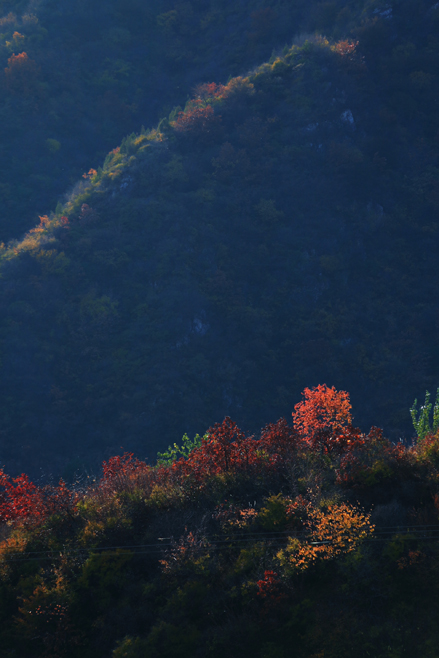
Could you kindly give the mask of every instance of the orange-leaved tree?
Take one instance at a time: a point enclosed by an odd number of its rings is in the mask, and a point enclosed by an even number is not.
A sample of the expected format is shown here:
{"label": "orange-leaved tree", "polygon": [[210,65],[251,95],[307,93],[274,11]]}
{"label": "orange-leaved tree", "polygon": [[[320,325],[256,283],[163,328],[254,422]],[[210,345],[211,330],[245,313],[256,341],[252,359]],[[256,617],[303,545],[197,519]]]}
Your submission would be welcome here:
{"label": "orange-leaved tree", "polygon": [[292,415],[294,426],[304,437],[310,443],[317,432],[328,431],[332,433],[341,433],[352,423],[351,406],[348,393],[344,391],[337,391],[334,386],[330,388],[324,384],[313,388],[314,389],[305,388],[303,394],[304,400],[295,405],[295,410]]}
{"label": "orange-leaved tree", "polygon": [[184,112],[180,111],[174,124],[175,130],[179,133],[185,134],[193,138],[198,141],[205,142],[209,142],[216,137],[221,121],[221,116],[215,114],[213,107],[210,105],[203,106],[203,102],[200,98],[191,102]]}
{"label": "orange-leaved tree", "polygon": [[371,515],[356,507],[345,503],[329,505],[326,511],[319,509],[308,508],[308,519],[306,523],[308,534],[302,539],[289,537],[287,546],[276,555],[280,564],[288,569],[292,568],[295,571],[302,571],[319,561],[333,559],[355,550],[361,542],[372,534],[375,528],[370,519]]}
{"label": "orange-leaved tree", "polygon": [[38,78],[40,73],[40,69],[36,62],[28,57],[27,52],[23,52],[17,55],[13,54],[8,60],[8,67],[4,68],[5,74],[6,87],[9,91],[15,94],[19,94],[29,96],[34,94],[38,85]]}
{"label": "orange-leaved tree", "polygon": [[356,51],[357,46],[360,45],[358,41],[341,40],[335,44],[332,49],[338,54],[344,57],[348,57],[352,58]]}

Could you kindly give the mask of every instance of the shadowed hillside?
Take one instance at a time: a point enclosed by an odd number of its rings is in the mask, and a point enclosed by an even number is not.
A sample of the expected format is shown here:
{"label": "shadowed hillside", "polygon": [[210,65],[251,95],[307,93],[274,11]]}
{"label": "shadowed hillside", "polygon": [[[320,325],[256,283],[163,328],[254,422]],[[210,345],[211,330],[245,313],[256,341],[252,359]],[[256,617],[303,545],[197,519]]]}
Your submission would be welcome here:
{"label": "shadowed hillside", "polygon": [[129,454],[105,460],[101,477],[67,487],[65,483],[37,486],[24,475],[13,479],[0,470],[0,639],[4,658],[142,658],[247,658],[386,657],[423,658],[436,655],[439,639],[436,621],[438,609],[438,471],[439,439],[437,429],[422,436],[413,448],[391,442],[375,427],[366,434],[351,426],[349,394],[322,385],[304,391],[304,399],[296,405],[292,427],[283,419],[264,427],[256,436],[247,436],[229,417],[209,429],[205,436],[169,449],[153,467]]}
{"label": "shadowed hillside", "polygon": [[408,3],[382,13],[370,6],[357,30],[359,39],[333,42],[318,37],[287,49],[247,76],[198,86],[184,111],[175,110],[153,130],[130,135],[108,155],[102,168],[89,171],[56,213],[42,217],[38,226],[3,250],[1,301],[2,417],[1,458],[13,471],[40,467],[60,472],[123,448],[149,455],[184,433],[203,433],[210,423],[230,414],[249,431],[278,415],[287,415],[304,382],[326,381],[351,390],[361,427],[374,421],[385,426],[394,438],[411,434],[408,409],[416,394],[437,384],[436,305],[438,135],[436,10]]}
{"label": "shadowed hillside", "polygon": [[0,141],[0,242],[19,237],[33,226],[39,214],[54,210],[63,195],[85,171],[100,164],[108,150],[117,146],[125,135],[141,127],[153,125],[176,104],[183,104],[196,84],[213,80],[225,82],[231,75],[238,75],[268,58],[273,50],[290,43],[294,35],[322,31],[329,36],[346,35],[362,14],[365,2],[347,2],[320,3],[315,0],[275,1],[244,0],[240,3],[221,0],[184,2],[179,0],[107,0],[103,2],[76,0],[34,0],[30,2],[2,0],[0,4]]}

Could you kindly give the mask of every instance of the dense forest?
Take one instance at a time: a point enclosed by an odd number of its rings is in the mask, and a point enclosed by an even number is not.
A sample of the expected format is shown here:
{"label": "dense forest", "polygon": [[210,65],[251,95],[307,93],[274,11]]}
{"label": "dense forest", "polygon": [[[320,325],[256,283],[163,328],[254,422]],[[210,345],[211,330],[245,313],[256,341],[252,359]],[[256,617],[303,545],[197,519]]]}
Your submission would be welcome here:
{"label": "dense forest", "polygon": [[25,476],[11,477],[0,471],[0,638],[2,658],[214,658],[251,656],[257,658],[435,658],[438,654],[439,523],[439,405],[437,399],[431,427],[431,401],[413,414],[419,437],[413,448],[391,442],[375,427],[366,435],[353,426],[349,394],[322,385],[304,391],[303,400],[295,405],[291,427],[284,419],[266,426],[256,437],[245,434],[229,417],[209,429],[205,435],[169,448],[152,467],[129,453],[105,460],[100,478],[67,486],[63,481],[38,487]]}
{"label": "dense forest", "polygon": [[227,0],[196,1],[170,0],[108,0],[104,3],[80,0],[0,0],[0,112],[1,116],[0,135],[2,147],[0,154],[0,242],[15,238],[32,227],[40,214],[55,208],[60,199],[84,172],[101,164],[107,152],[119,144],[124,136],[145,126],[154,125],[176,105],[184,104],[193,87],[201,82],[225,82],[230,76],[242,74],[270,57],[273,50],[290,44],[293,36],[317,31],[336,38],[349,32],[365,11],[373,16],[373,5],[360,1],[321,2],[305,0],[243,0],[234,3]]}
{"label": "dense forest", "polygon": [[[32,186],[33,176],[16,175],[8,148],[13,149],[21,166],[33,162],[26,130],[40,134],[32,122],[42,116],[53,124],[47,102],[60,117],[64,98],[72,98],[79,114],[67,112],[73,152],[84,154],[69,158],[61,133],[40,132],[50,149],[38,148],[37,169],[66,191],[63,169],[71,176],[84,172],[68,194],[45,208],[35,226],[31,215],[22,215],[30,230],[1,246],[0,329],[1,400],[0,460],[10,473],[59,474],[70,480],[77,470],[92,469],[122,448],[148,458],[186,433],[192,436],[229,415],[249,433],[290,411],[302,388],[325,381],[351,393],[362,429],[376,422],[394,440],[413,436],[408,409],[414,398],[438,385],[437,300],[439,114],[438,110],[439,8],[429,3],[408,0],[385,5],[374,2],[281,3],[270,8],[243,3],[223,6],[133,4],[132,11],[110,2],[93,14],[94,3],[36,4],[33,22],[5,3],[8,30],[22,30],[27,57],[14,44],[13,32],[5,46],[5,117],[11,113],[21,129],[4,120],[7,175]],[[92,37],[98,52],[138,56],[166,87],[163,96],[143,83],[144,98],[172,98],[180,75],[188,100],[148,129],[138,127],[99,161],[100,146],[141,117],[131,113],[128,123],[107,115],[99,104],[106,93],[95,78],[110,80],[98,67],[111,65],[86,45]],[[63,87],[80,83],[63,69],[63,61],[83,63],[89,77],[84,99]],[[43,47],[58,60],[59,86],[43,83],[43,64],[36,55]],[[133,64],[124,86],[111,92],[129,106],[134,102],[129,81],[140,85],[143,73]],[[275,42],[279,46],[264,65],[246,68]],[[135,34],[151,47],[151,56],[139,55]],[[36,202],[32,194],[12,193],[18,204]],[[299,35],[284,47],[282,29]],[[76,59],[60,57],[69,46],[77,53]],[[24,25],[30,24],[41,39],[25,34]],[[24,153],[8,140],[23,139]],[[152,13],[149,20],[138,18],[148,7]],[[4,227],[15,225],[6,212]],[[89,137],[84,121],[101,144]]]}
{"label": "dense forest", "polygon": [[432,0],[133,0],[0,0],[0,631],[0,658],[439,658],[439,500],[439,3]]}

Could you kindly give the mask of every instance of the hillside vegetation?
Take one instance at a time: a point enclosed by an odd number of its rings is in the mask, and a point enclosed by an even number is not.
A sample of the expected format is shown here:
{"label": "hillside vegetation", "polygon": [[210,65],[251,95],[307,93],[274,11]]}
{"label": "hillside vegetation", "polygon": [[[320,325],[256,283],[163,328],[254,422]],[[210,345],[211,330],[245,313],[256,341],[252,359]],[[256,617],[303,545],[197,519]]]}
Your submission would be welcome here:
{"label": "hillside vegetation", "polygon": [[306,0],[285,1],[247,0],[236,2],[213,0],[209,2],[173,0],[107,0],[103,2],[76,0],[1,0],[0,5],[0,140],[0,242],[19,237],[33,226],[38,215],[55,208],[60,199],[85,171],[100,164],[108,151],[116,146],[126,134],[154,124],[176,104],[184,104],[194,85],[212,80],[225,82],[230,76],[240,74],[269,57],[273,49],[290,43],[294,35],[319,30],[330,36],[348,30],[369,4],[363,1],[323,3]]}
{"label": "hillside vegetation", "polygon": [[273,658],[432,657],[437,656],[438,572],[439,432],[428,432],[411,448],[388,441],[376,427],[366,435],[352,426],[349,395],[324,386],[304,390],[304,398],[295,408],[291,428],[284,419],[265,427],[255,438],[247,435],[229,418],[209,429],[204,438],[185,439],[180,458],[175,445],[152,467],[128,454],[105,461],[101,478],[68,488],[65,484],[36,486],[25,476],[11,478],[0,472],[0,641],[4,658],[202,658],[242,657]]}
{"label": "hillside vegetation", "polygon": [[177,108],[154,129],[131,133],[96,169],[88,169],[66,200],[20,240],[12,241],[1,252],[0,308],[1,406],[0,460],[12,472],[48,470],[71,477],[77,468],[94,464],[123,448],[150,457],[187,431],[192,436],[229,414],[250,433],[275,417],[286,416],[305,382],[327,381],[352,392],[361,428],[376,422],[394,439],[412,434],[408,409],[414,397],[437,384],[438,206],[438,7],[407,1],[384,7],[375,3],[329,4],[349,21],[343,24],[351,36],[333,41],[319,36],[299,41],[247,75],[198,85],[183,111]]}

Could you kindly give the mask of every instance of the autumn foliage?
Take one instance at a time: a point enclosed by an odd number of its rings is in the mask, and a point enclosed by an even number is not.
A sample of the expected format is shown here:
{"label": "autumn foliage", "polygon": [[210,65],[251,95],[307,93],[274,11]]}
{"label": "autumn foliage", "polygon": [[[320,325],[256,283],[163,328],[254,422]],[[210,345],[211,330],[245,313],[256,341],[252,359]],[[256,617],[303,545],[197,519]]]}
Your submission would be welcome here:
{"label": "autumn foliage", "polygon": [[114,480],[114,478],[124,476],[134,472],[143,464],[136,458],[135,458],[133,453],[125,453],[121,456],[113,456],[108,461],[104,461],[102,465],[102,476],[104,481]]}
{"label": "autumn foliage", "polygon": [[312,389],[306,388],[303,393],[304,400],[295,405],[295,411],[292,413],[294,426],[307,441],[312,442],[314,436],[319,432],[326,431],[334,434],[343,432],[352,423],[351,406],[348,393],[344,391],[336,391],[335,387],[330,388],[323,384]]}
{"label": "autumn foliage", "polygon": [[218,99],[222,98],[225,94],[227,88],[223,85],[212,82],[210,83],[203,83],[198,85],[195,89],[195,98],[204,101],[210,101],[214,99]]}
{"label": "autumn foliage", "polygon": [[310,506],[306,525],[309,533],[305,542],[295,538],[289,539],[287,549],[280,551],[278,556],[281,564],[287,564],[298,571],[306,569],[312,564],[320,560],[330,560],[353,551],[365,539],[373,533],[374,527],[370,520],[370,513],[365,513],[350,505],[342,504],[331,505],[325,510],[315,509]]}
{"label": "autumn foliage", "polygon": [[[380,571],[386,563],[397,578],[411,577],[429,564],[431,542],[418,547],[416,537],[434,538],[439,502],[438,436],[431,434],[414,447],[390,443],[376,427],[366,434],[351,425],[351,409],[348,393],[323,386],[304,390],[304,400],[295,407],[293,428],[283,419],[265,426],[258,436],[248,435],[229,417],[211,427],[202,438],[183,438],[183,449],[175,445],[152,466],[129,452],[109,458],[103,463],[101,477],[71,490],[62,480],[57,486],[33,484],[25,474],[12,478],[0,470],[0,575],[12,593],[6,604],[20,598],[7,620],[15,645],[31,646],[35,658],[79,658],[99,624],[105,623],[115,658],[126,656],[169,655],[161,650],[170,637],[177,647],[192,633],[189,653],[171,655],[195,655],[205,627],[209,635],[227,606],[242,622],[246,616],[272,628],[300,607],[304,592],[315,587],[328,587],[318,602],[332,597],[340,581],[343,606],[350,591],[357,597],[358,579],[371,572],[375,560]],[[379,513],[399,505],[383,505],[400,494],[418,534],[401,536],[388,520],[380,534]],[[128,602],[132,611],[147,605],[136,628],[141,636],[132,636],[128,626],[114,628],[114,610]],[[298,656],[319,655],[311,648]],[[243,655],[267,656],[244,650]]]}
{"label": "autumn foliage", "polygon": [[14,478],[8,476],[0,468],[0,523],[22,519],[42,520],[50,514],[57,512],[64,512],[69,509],[75,498],[75,494],[69,490],[65,483],[61,480],[57,487],[49,486],[39,487],[30,481],[27,475],[23,474]]}
{"label": "autumn foliage", "polygon": [[214,111],[211,105],[207,105],[206,107],[195,107],[185,112],[179,112],[175,126],[175,131],[182,133],[188,133],[196,135],[205,135],[211,132],[215,125],[220,121],[220,117],[215,117]]}
{"label": "autumn foliage", "polygon": [[42,495],[38,488],[33,484],[25,474],[15,478],[10,478],[1,469],[0,474],[0,485],[1,489],[0,498],[0,519],[2,522],[30,516],[32,514],[40,515],[42,506]]}
{"label": "autumn foliage", "polygon": [[[122,491],[129,482],[131,487],[146,487],[150,490],[158,486],[173,486],[179,481],[188,491],[193,486],[198,490],[206,485],[212,477],[225,475],[250,477],[264,475],[277,477],[286,472],[301,454],[333,453],[336,457],[336,482],[343,487],[371,484],[399,473],[410,462],[407,451],[402,444],[395,445],[384,439],[380,430],[373,428],[367,436],[351,425],[351,406],[348,393],[321,385],[303,392],[304,400],[296,405],[293,415],[294,427],[290,427],[284,418],[265,426],[258,438],[246,435],[231,418],[227,417],[209,429],[200,442],[184,456],[153,467],[138,459],[131,452],[112,457],[102,465],[102,477],[98,488],[103,492]],[[0,521],[30,518],[43,518],[55,510],[67,508],[76,497],[61,480],[58,487],[47,486],[37,487],[25,474],[12,479],[1,470],[0,475]],[[286,518],[294,518],[300,506],[302,516],[306,505],[300,496],[296,502],[290,501]]]}
{"label": "autumn foliage", "polygon": [[334,49],[336,53],[344,57],[352,58],[354,55],[359,44],[359,42],[357,41],[341,40],[335,44]]}
{"label": "autumn foliage", "polygon": [[8,60],[8,65],[5,69],[5,75],[6,85],[9,91],[16,94],[29,95],[33,94],[35,91],[37,79],[39,75],[40,69],[34,60],[30,59],[25,51],[17,55],[12,55]]}
{"label": "autumn foliage", "polygon": [[394,444],[384,438],[380,428],[372,427],[368,435],[363,435],[358,432],[354,435],[341,456],[337,470],[337,483],[345,487],[369,487],[387,482],[392,483],[407,474],[413,461],[415,452],[407,449],[401,442]]}
{"label": "autumn foliage", "polygon": [[285,598],[285,594],[282,591],[282,587],[278,573],[271,570],[265,570],[263,578],[257,581],[256,585],[258,589],[257,596],[271,604],[275,603],[279,603]]}

